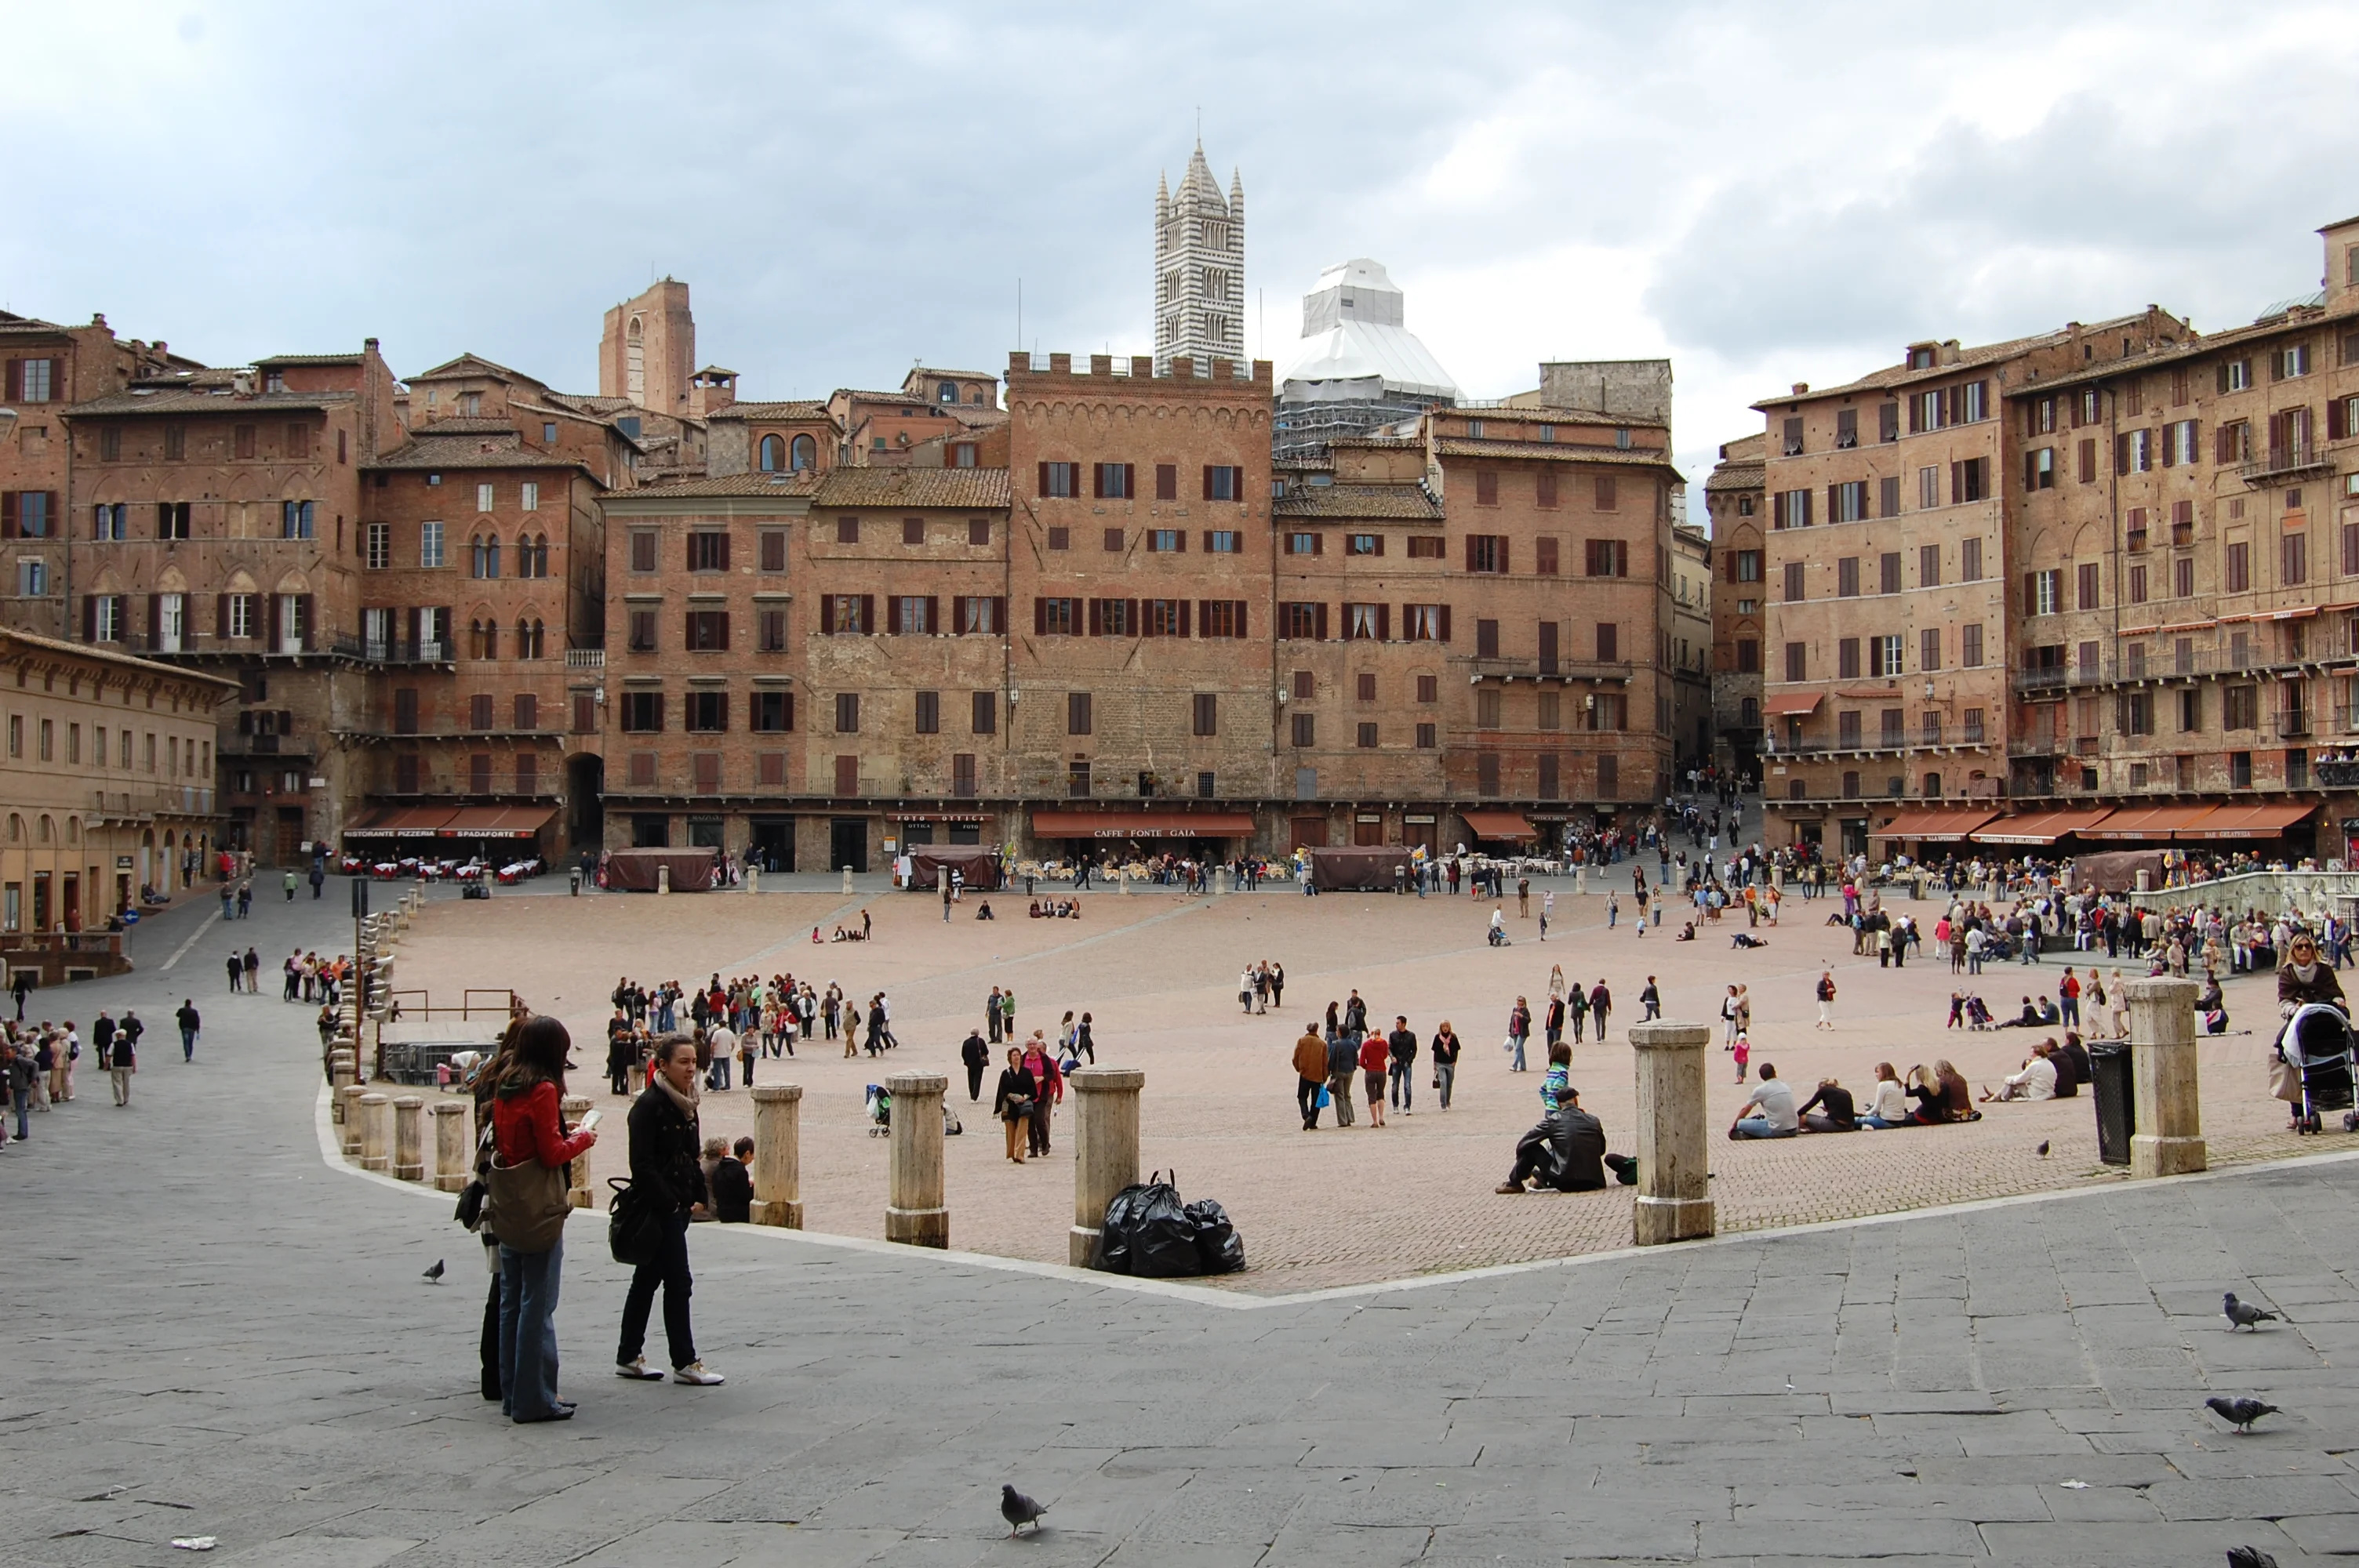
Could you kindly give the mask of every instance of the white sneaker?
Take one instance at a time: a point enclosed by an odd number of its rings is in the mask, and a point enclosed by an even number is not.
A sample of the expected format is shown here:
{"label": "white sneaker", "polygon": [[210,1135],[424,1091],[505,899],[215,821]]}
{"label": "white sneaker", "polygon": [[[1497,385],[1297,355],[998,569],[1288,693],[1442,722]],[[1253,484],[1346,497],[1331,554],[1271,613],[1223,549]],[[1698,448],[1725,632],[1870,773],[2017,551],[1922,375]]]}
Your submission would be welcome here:
{"label": "white sneaker", "polygon": [[[673,1378],[678,1383],[699,1386],[718,1386],[724,1381],[723,1375],[708,1370],[700,1360],[674,1369]],[[649,1374],[656,1377],[661,1374]]]}
{"label": "white sneaker", "polygon": [[648,1368],[642,1357],[638,1357],[627,1362],[619,1362],[616,1367],[616,1375],[621,1378],[636,1380],[662,1380],[664,1374],[658,1369]]}

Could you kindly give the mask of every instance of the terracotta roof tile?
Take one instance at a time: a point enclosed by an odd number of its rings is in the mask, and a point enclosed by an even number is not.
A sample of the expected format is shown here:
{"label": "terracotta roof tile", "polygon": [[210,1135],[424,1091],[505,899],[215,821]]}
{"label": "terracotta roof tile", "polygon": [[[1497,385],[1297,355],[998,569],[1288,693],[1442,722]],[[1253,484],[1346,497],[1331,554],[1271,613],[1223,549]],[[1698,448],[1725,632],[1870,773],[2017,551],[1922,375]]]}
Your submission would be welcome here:
{"label": "terracotta roof tile", "polygon": [[823,477],[808,471],[791,474],[769,474],[752,472],[718,476],[704,476],[641,486],[620,496],[609,497],[609,504],[635,497],[655,499],[672,497],[760,497],[792,498],[811,496],[820,487]]}
{"label": "terracotta roof tile", "polygon": [[83,417],[199,414],[226,416],[236,415],[257,416],[290,412],[321,412],[356,401],[357,395],[350,392],[269,393],[240,397],[178,387],[120,392],[74,406],[65,411],[71,417]]}
{"label": "terracotta roof tile", "polygon": [[1419,484],[1338,483],[1321,485],[1305,485],[1273,502],[1273,515],[1304,518],[1429,522],[1439,523],[1444,519],[1444,510]]}
{"label": "terracotta roof tile", "polygon": [[[408,443],[362,466],[370,470],[582,469],[581,462],[524,446],[513,428],[501,427],[501,434],[442,433],[438,427],[427,427]],[[489,422],[466,421],[473,426]]]}
{"label": "terracotta roof tile", "polygon": [[838,468],[828,474],[819,489],[813,504],[829,507],[904,507],[1007,509],[1013,503],[1009,472],[1006,469],[856,468]]}
{"label": "terracotta roof tile", "polygon": [[830,417],[825,400],[786,400],[767,402],[737,402],[712,412],[707,416],[709,420],[763,419],[786,420],[817,420]]}

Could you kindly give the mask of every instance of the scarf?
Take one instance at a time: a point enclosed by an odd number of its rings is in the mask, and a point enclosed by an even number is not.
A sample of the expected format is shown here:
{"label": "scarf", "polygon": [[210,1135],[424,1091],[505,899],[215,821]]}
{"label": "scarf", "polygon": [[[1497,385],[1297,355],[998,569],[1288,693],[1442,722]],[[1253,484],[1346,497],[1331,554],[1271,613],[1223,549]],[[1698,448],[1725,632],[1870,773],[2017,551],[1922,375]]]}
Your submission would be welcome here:
{"label": "scarf", "polygon": [[2295,964],[2289,966],[2299,981],[2306,985],[2314,981],[2319,966],[2317,960],[2306,965]]}
{"label": "scarf", "polygon": [[699,1120],[700,1095],[697,1081],[692,1078],[690,1090],[685,1094],[674,1087],[669,1079],[659,1072],[653,1076],[653,1081],[678,1107],[685,1117],[693,1124]]}

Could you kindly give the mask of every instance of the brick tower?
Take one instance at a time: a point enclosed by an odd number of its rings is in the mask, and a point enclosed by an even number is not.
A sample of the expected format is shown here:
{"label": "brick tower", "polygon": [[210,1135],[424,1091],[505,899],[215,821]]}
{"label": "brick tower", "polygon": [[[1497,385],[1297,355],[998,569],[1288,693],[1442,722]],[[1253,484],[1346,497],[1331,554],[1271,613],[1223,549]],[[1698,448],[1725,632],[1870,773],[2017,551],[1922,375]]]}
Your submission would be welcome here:
{"label": "brick tower", "polygon": [[667,277],[633,298],[605,312],[599,357],[599,395],[605,397],[621,397],[650,412],[679,416],[690,414],[690,393],[695,364],[694,328],[687,284]]}

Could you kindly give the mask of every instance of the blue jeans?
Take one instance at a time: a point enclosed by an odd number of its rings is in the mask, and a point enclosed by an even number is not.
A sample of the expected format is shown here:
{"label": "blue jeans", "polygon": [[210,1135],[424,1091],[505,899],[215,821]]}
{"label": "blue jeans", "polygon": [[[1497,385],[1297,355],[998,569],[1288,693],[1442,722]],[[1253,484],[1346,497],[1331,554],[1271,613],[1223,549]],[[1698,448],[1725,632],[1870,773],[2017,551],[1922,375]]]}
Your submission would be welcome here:
{"label": "blue jeans", "polygon": [[1781,1130],[1774,1128],[1766,1118],[1756,1116],[1742,1119],[1735,1123],[1733,1131],[1734,1136],[1746,1139],[1771,1139],[1797,1136],[1797,1130],[1791,1129]]}
{"label": "blue jeans", "polygon": [[552,1319],[558,1304],[563,1249],[561,1238],[545,1253],[521,1253],[504,1244],[498,1248],[501,1274],[499,1357],[503,1413],[525,1422],[549,1417],[556,1407],[559,1357]]}
{"label": "blue jeans", "polygon": [[1518,1072],[1526,1071],[1525,1047],[1527,1036],[1519,1034],[1512,1036],[1513,1045],[1511,1070]]}
{"label": "blue jeans", "polygon": [[13,1093],[13,1103],[16,1119],[16,1137],[20,1140],[28,1140],[27,1114],[31,1102],[31,1090],[27,1087],[16,1089]]}
{"label": "blue jeans", "polygon": [[194,1045],[198,1033],[193,1030],[182,1029],[181,1035],[184,1050],[184,1061],[192,1061]]}
{"label": "blue jeans", "polygon": [[1455,1062],[1437,1064],[1438,1090],[1440,1107],[1445,1110],[1449,1109],[1454,1084]]}
{"label": "blue jeans", "polygon": [[1887,1130],[1905,1127],[1911,1125],[1907,1119],[1897,1120],[1887,1120],[1873,1113],[1859,1117],[1859,1122],[1862,1127],[1873,1130]]}

